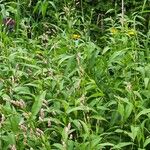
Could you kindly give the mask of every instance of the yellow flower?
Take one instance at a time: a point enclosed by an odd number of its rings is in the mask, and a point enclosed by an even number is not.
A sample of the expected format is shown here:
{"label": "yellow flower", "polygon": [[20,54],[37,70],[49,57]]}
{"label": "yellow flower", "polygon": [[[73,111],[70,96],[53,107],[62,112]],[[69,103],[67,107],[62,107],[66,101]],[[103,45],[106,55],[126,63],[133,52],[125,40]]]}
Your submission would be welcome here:
{"label": "yellow flower", "polygon": [[130,36],[132,36],[136,35],[136,31],[133,29],[131,29],[127,31],[127,34]]}
{"label": "yellow flower", "polygon": [[112,27],[111,29],[110,27],[110,32],[113,34],[117,34],[118,32],[118,30],[116,28]]}
{"label": "yellow flower", "polygon": [[74,40],[80,39],[81,36],[77,34],[73,34],[72,37],[72,39],[76,39]]}

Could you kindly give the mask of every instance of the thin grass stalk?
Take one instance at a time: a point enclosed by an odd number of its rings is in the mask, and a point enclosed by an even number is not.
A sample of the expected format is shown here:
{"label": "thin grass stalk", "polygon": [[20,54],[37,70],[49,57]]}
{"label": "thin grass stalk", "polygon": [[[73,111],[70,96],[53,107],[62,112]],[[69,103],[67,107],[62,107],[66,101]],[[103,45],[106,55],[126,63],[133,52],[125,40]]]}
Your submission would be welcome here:
{"label": "thin grass stalk", "polygon": [[122,0],[122,9],[121,7],[122,12],[121,17],[121,23],[123,28],[124,24],[124,0]]}

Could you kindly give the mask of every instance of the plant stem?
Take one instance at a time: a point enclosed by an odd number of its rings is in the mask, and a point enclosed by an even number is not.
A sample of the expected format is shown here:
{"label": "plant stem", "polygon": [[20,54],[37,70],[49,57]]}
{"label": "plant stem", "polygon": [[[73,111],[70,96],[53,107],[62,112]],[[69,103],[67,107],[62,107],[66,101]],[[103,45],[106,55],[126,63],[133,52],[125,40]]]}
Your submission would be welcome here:
{"label": "plant stem", "polygon": [[122,16],[121,20],[122,28],[124,25],[124,0],[122,0],[122,11],[121,18]]}

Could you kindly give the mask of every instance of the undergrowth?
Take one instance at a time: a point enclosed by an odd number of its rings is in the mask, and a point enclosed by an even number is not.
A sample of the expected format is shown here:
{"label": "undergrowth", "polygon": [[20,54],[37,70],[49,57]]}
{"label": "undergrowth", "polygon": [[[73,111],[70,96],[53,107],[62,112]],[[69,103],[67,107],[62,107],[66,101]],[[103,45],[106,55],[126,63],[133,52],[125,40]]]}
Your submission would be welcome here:
{"label": "undergrowth", "polygon": [[[13,150],[39,150],[98,150],[107,149],[124,150],[128,149],[133,150],[148,150],[150,146],[150,42],[150,31],[145,32],[143,22],[144,4],[140,13],[134,13],[130,16],[125,15],[122,22],[121,14],[117,14],[114,18],[108,17],[102,20],[105,26],[102,32],[93,35],[91,29],[97,31],[98,27],[92,26],[93,9],[89,15],[84,14],[82,8],[79,12],[70,3],[66,3],[64,8],[60,9],[52,2],[46,1],[40,1],[31,9],[36,14],[32,16],[26,2],[12,2],[1,4],[1,10],[0,55],[0,110],[1,114],[0,118],[0,146],[2,150],[12,149]],[[15,21],[15,25],[11,31],[9,26],[3,23],[3,18],[12,17]],[[47,16],[48,8],[52,9],[52,20]],[[114,10],[108,10],[108,14]],[[38,16],[36,21],[36,15]]]}

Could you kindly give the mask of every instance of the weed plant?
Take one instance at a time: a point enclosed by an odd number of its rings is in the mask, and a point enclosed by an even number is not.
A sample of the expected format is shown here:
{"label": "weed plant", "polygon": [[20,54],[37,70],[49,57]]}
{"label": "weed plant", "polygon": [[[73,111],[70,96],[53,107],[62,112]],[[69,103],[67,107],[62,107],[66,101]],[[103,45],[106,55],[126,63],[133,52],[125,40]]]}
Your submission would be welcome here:
{"label": "weed plant", "polygon": [[[149,150],[150,146],[150,45],[150,31],[145,33],[143,23],[144,19],[142,15],[144,11],[145,1],[141,13],[133,13],[132,16],[124,16],[124,24],[122,25],[120,13],[113,17],[104,18],[103,21],[105,28],[102,35],[98,33],[96,35],[91,34],[93,11],[88,15],[83,14],[82,6],[80,11],[76,9],[77,4],[64,2],[63,8],[57,7],[58,1],[39,1],[33,5],[18,0],[0,4],[1,9],[0,44],[0,114],[0,146],[2,150],[95,150]],[[15,25],[14,30],[10,32],[2,20],[7,17],[12,17],[15,21]],[[34,15],[29,13],[33,11]],[[99,29],[93,25],[93,28]],[[109,10],[108,14],[113,10]]]}

